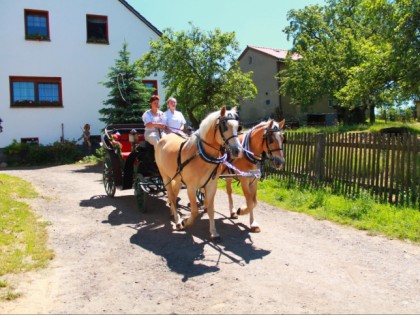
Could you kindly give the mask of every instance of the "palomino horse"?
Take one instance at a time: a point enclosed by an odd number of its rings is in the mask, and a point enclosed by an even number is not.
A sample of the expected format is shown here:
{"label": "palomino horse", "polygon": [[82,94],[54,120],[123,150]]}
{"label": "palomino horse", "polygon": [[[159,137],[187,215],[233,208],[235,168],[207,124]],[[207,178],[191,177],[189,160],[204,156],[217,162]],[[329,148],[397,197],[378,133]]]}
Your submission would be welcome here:
{"label": "palomino horse", "polygon": [[[181,229],[192,225],[198,214],[196,195],[198,189],[204,188],[209,201],[207,210],[210,226],[210,238],[217,241],[220,237],[216,229],[214,221],[214,198],[217,188],[217,181],[221,171],[220,164],[227,160],[226,149],[234,157],[241,157],[243,150],[237,134],[239,124],[237,120],[236,107],[229,111],[224,106],[221,110],[211,113],[202,121],[198,130],[186,140],[174,134],[164,135],[155,148],[155,159],[167,191],[170,207],[177,229]],[[183,182],[186,186],[191,209],[190,217],[182,221],[176,209],[176,200]]]}
{"label": "palomino horse", "polygon": [[[264,162],[265,156],[268,156],[271,166],[280,169],[285,162],[283,155],[283,150],[284,134],[282,131],[285,121],[283,119],[279,124],[273,120],[259,123],[247,132],[238,136],[244,149],[244,153],[243,157],[234,159],[231,163],[235,168],[243,172],[254,173],[259,169],[260,165]],[[258,181],[256,177],[242,176],[238,176],[246,201],[246,205],[239,208],[236,213],[233,211],[232,188],[232,177],[226,178],[226,185],[229,202],[229,209],[231,214],[231,218],[237,218],[237,214],[241,215],[250,214],[250,227],[252,232],[261,232],[260,228],[257,222],[254,218],[253,210],[257,203],[257,189]],[[231,169],[225,168],[223,171],[224,173]]]}

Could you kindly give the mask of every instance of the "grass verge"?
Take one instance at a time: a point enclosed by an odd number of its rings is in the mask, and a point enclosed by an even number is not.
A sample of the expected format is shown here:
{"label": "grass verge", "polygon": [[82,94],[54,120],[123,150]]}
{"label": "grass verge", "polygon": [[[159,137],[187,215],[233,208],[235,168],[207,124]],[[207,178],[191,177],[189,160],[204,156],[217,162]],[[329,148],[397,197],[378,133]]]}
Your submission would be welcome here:
{"label": "grass verge", "polygon": [[20,294],[4,279],[4,275],[11,274],[22,273],[32,270],[46,267],[54,255],[52,251],[47,248],[47,241],[48,237],[46,227],[48,223],[40,221],[38,216],[34,214],[28,204],[25,203],[25,199],[36,198],[38,194],[29,183],[17,177],[10,176],[6,174],[0,174],[0,283],[0,300],[9,300],[17,298]]}
{"label": "grass verge", "polygon": [[[320,220],[326,220],[368,231],[371,235],[380,234],[392,238],[411,241],[420,244],[420,212],[418,209],[403,207],[398,207],[387,204],[382,204],[377,202],[369,194],[364,194],[350,199],[343,196],[334,194],[327,188],[308,188],[295,182],[285,180],[281,181],[273,178],[268,178],[258,184],[258,200],[277,207],[291,211],[304,213]],[[233,184],[233,193],[243,195],[240,185]],[[221,180],[218,183],[219,188],[226,189],[225,181]]]}

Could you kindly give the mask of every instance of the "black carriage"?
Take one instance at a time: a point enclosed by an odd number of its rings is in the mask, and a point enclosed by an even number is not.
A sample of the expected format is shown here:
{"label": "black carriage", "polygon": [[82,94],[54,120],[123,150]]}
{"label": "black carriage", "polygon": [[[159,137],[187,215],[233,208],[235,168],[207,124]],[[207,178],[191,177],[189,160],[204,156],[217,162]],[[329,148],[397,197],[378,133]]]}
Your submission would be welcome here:
{"label": "black carriage", "polygon": [[102,137],[102,145],[106,152],[103,169],[103,182],[106,194],[110,197],[114,197],[117,189],[125,190],[134,188],[134,191],[139,209],[145,212],[145,198],[149,195],[160,195],[165,193],[165,189],[160,175],[154,159],[154,147],[144,139],[144,124],[115,124],[107,126]]}

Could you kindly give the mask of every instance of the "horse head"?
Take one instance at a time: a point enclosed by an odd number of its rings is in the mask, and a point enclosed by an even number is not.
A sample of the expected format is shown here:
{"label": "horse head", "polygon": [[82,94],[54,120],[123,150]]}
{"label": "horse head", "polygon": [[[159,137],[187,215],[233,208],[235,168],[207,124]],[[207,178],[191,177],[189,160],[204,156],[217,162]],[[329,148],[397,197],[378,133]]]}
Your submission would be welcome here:
{"label": "horse head", "polygon": [[216,133],[219,137],[218,143],[222,145],[230,154],[232,158],[241,157],[243,152],[243,148],[238,139],[238,132],[240,129],[238,118],[237,109],[236,107],[230,110],[226,110],[225,105],[220,112],[220,116],[217,122],[216,127],[220,132]]}
{"label": "horse head", "polygon": [[238,139],[238,133],[239,125],[236,107],[228,111],[224,105],[221,110],[213,113],[207,116],[200,125],[200,138],[204,140],[206,143],[210,143],[214,146],[217,146],[229,152],[232,157],[242,157],[243,149]]}
{"label": "horse head", "polygon": [[274,120],[270,120],[266,129],[265,130],[264,135],[265,151],[268,155],[271,166],[280,169],[284,165],[285,161],[283,154],[283,145],[285,141],[285,135],[282,129],[286,120],[284,119],[280,122],[275,122]]}

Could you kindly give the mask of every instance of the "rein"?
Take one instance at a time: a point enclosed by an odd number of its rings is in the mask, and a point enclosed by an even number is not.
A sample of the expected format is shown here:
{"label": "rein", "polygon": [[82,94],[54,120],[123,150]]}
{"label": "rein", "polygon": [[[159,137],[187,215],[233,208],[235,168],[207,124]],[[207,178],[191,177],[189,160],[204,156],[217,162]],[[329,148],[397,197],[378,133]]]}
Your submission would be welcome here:
{"label": "rein", "polygon": [[[197,156],[200,156],[205,162],[216,165],[209,177],[201,188],[205,187],[210,180],[210,179],[215,177],[217,171],[217,167],[222,163],[226,163],[228,158],[228,154],[223,149],[231,138],[237,137],[237,135],[233,135],[226,139],[224,132],[228,129],[226,125],[226,120],[236,119],[231,115],[229,114],[228,118],[223,117],[222,119],[219,118],[215,127],[214,137],[216,136],[217,128],[219,126],[219,131],[225,144],[218,149],[214,147],[199,137],[199,129],[194,134],[197,138],[197,152],[189,158],[183,162],[181,162],[181,153],[183,148],[186,143],[190,138],[183,142],[181,144],[180,148],[178,152],[177,161],[178,165],[177,170],[174,176],[163,186],[165,187],[177,176],[182,172],[183,168]],[[206,154],[203,147],[203,143],[215,150],[219,152],[223,152],[223,157],[215,158]],[[220,125],[220,119],[223,122]],[[182,181],[182,175],[181,178]]]}
{"label": "rein", "polygon": [[[261,176],[262,170],[261,170],[263,163],[267,160],[267,156],[264,150],[263,151],[261,157],[250,151],[250,147],[251,133],[257,128],[253,127],[253,128],[246,132],[243,142],[243,146],[245,158],[251,163],[255,165],[259,165],[258,173],[250,173],[244,172],[238,169],[231,164],[232,160],[228,162],[224,162],[226,168],[223,172],[227,171],[233,175],[236,171],[236,175],[245,176],[251,176],[259,179]],[[273,152],[280,151],[284,150],[282,146],[277,149],[271,149],[269,144],[273,142],[272,135],[277,132],[281,132],[282,130],[276,127],[270,129],[264,128],[263,143],[266,142],[267,152],[270,159]]]}

